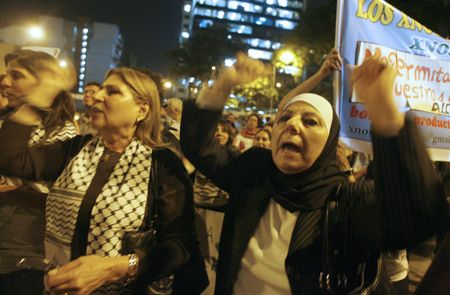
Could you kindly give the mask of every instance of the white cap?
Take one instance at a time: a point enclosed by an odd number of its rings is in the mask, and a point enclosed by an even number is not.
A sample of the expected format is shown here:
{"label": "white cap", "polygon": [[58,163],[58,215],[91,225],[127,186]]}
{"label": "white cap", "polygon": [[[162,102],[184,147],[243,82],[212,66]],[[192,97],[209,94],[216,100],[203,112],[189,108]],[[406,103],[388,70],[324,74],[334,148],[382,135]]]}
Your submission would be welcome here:
{"label": "white cap", "polygon": [[321,114],[329,135],[333,118],[333,110],[331,104],[323,97],[316,94],[309,93],[305,93],[297,96],[288,101],[281,111],[280,113],[284,111],[287,107],[294,103],[299,101],[307,103],[313,107]]}

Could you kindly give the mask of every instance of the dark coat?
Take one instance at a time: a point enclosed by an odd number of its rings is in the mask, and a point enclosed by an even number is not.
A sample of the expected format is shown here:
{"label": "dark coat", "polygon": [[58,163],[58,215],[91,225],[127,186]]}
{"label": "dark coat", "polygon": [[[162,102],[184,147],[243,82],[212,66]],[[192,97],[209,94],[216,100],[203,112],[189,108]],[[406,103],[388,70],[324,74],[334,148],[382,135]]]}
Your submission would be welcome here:
{"label": "dark coat", "polygon": [[[444,198],[442,188],[412,123],[408,121],[398,136],[387,138],[373,136],[375,167],[375,186],[367,182],[342,184],[340,196],[341,216],[342,223],[339,234],[356,262],[362,261],[367,253],[378,253],[383,250],[404,248],[430,236],[435,232],[450,227],[448,205]],[[234,155],[228,152],[213,140],[214,134],[221,112],[198,109],[193,102],[187,101],[183,108],[181,135],[181,144],[184,154],[194,165],[200,171],[210,179],[219,187],[229,193],[230,199],[225,216],[219,250],[219,261],[215,294],[231,294],[249,241],[256,229],[262,216],[266,210],[271,197],[268,188],[268,174],[273,173],[274,166],[270,151],[259,148],[253,148],[239,156]],[[293,294],[323,294],[319,288],[319,275],[322,268],[322,222],[318,222],[313,239],[306,243],[302,234],[302,220],[298,218],[292,236],[285,265],[291,288]],[[315,218],[322,220],[322,210],[317,210]]]}
{"label": "dark coat", "polygon": [[[159,242],[150,251],[140,258],[140,266],[138,276],[144,284],[169,275],[175,272],[173,294],[199,294],[208,286],[208,281],[203,260],[196,237],[195,226],[195,216],[192,183],[180,159],[170,149],[157,149],[154,156],[157,161],[157,178],[159,221],[157,230]],[[6,142],[6,138],[13,135],[17,140],[12,145],[0,145],[0,174],[12,175],[30,179],[37,179],[56,180],[64,168],[93,137],[91,135],[83,136],[77,136],[71,139],[44,146],[36,146],[28,149],[27,141],[31,128],[17,123],[6,121],[0,131],[0,142]],[[72,259],[76,259],[79,255],[74,257],[72,250]],[[84,243],[80,239],[80,244]]]}

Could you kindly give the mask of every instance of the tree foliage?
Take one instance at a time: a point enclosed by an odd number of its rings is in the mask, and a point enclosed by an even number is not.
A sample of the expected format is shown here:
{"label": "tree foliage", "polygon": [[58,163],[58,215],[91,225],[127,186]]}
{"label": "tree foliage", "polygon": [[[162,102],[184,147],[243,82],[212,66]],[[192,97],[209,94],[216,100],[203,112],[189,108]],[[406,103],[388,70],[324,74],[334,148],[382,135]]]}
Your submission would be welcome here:
{"label": "tree foliage", "polygon": [[166,51],[165,55],[171,63],[169,67],[170,72],[177,77],[193,77],[199,80],[204,81],[209,80],[212,76],[213,72],[212,67],[221,68],[225,59],[233,57],[238,50],[246,51],[247,46],[235,38],[228,39],[229,33],[224,26],[215,25],[207,29],[197,29],[184,45],[178,49]]}
{"label": "tree foliage", "polygon": [[244,108],[249,107],[255,107],[258,109],[268,109],[270,104],[270,98],[276,96],[277,94],[275,90],[272,86],[272,81],[270,77],[261,77],[248,84],[244,84],[234,87],[232,93],[238,97],[245,99],[241,100],[240,106]]}

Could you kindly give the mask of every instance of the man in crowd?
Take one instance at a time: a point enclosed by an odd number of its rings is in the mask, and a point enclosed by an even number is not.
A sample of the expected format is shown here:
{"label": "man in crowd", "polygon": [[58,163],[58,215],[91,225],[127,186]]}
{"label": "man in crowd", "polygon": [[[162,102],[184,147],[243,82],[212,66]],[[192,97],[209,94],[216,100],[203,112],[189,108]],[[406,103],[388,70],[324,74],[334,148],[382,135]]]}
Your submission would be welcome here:
{"label": "man in crowd", "polygon": [[[84,96],[82,102],[85,107],[88,108],[94,104],[94,97],[95,93],[99,90],[100,84],[99,82],[95,81],[91,81],[86,84],[86,85],[84,89]],[[81,114],[79,119],[78,121],[79,127],[79,131],[81,135],[91,134],[95,136],[97,133],[97,131],[91,127],[91,119],[89,115],[89,111],[87,110]]]}
{"label": "man in crowd", "polygon": [[169,127],[169,130],[179,139],[181,116],[183,104],[182,100],[178,98],[169,98],[167,101],[167,105],[165,108],[167,115],[167,123]]}

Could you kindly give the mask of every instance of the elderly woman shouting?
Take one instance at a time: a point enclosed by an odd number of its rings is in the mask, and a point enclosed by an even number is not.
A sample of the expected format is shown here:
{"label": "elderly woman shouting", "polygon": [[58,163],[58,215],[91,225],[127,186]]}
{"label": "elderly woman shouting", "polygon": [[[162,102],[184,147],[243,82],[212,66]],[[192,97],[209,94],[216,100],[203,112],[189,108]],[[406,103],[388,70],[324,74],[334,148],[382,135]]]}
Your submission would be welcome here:
{"label": "elderly woman shouting", "polygon": [[[181,145],[184,153],[193,164],[219,187],[229,193],[229,201],[226,209],[220,244],[215,294],[326,294],[332,289],[339,294],[347,294],[356,289],[365,287],[356,275],[358,267],[370,257],[377,257],[382,250],[403,248],[428,237],[436,231],[449,228],[448,205],[443,197],[442,188],[412,123],[397,111],[392,99],[395,72],[374,57],[362,64],[354,73],[354,85],[364,99],[372,116],[373,143],[375,163],[375,183],[350,183],[345,175],[336,168],[336,150],[340,128],[337,116],[330,104],[323,98],[314,94],[302,94],[282,102],[277,114],[272,134],[271,150],[255,147],[238,156],[229,153],[212,139],[225,102],[233,86],[247,82],[265,73],[264,65],[240,53],[234,66],[226,70],[211,88],[204,89],[196,102],[188,101],[183,108],[181,135]],[[336,237],[339,255],[326,274],[324,268],[328,258],[323,244],[325,235]],[[336,214],[339,221],[333,228],[326,228],[325,209],[329,198],[338,199],[339,209]],[[332,276],[339,272],[340,281]]]}
{"label": "elderly woman shouting", "polygon": [[[174,274],[173,293],[188,291],[196,295],[205,287],[203,262],[196,239],[192,184],[181,162],[171,150],[160,147],[160,107],[157,89],[152,79],[137,71],[126,68],[109,70],[99,92],[95,94],[93,106],[89,109],[92,125],[99,133],[99,137],[80,136],[53,144],[27,149],[26,140],[30,127],[14,122],[13,116],[5,122],[0,135],[1,141],[8,136],[8,126],[15,126],[15,136],[23,138],[23,144],[1,146],[0,172],[9,175],[16,175],[26,178],[50,180],[57,179],[47,198],[46,205],[46,257],[56,269],[49,272],[48,288],[52,293],[89,294],[118,294],[143,293],[145,289],[135,290],[140,280],[142,286],[149,282]],[[153,161],[156,161],[156,178],[158,213],[157,244],[146,253],[121,255],[122,237],[126,232],[134,232],[144,227],[148,213],[147,203]],[[200,273],[192,270],[198,260]],[[141,279],[134,284],[127,284],[134,277]],[[194,274],[195,279],[185,277]]]}

